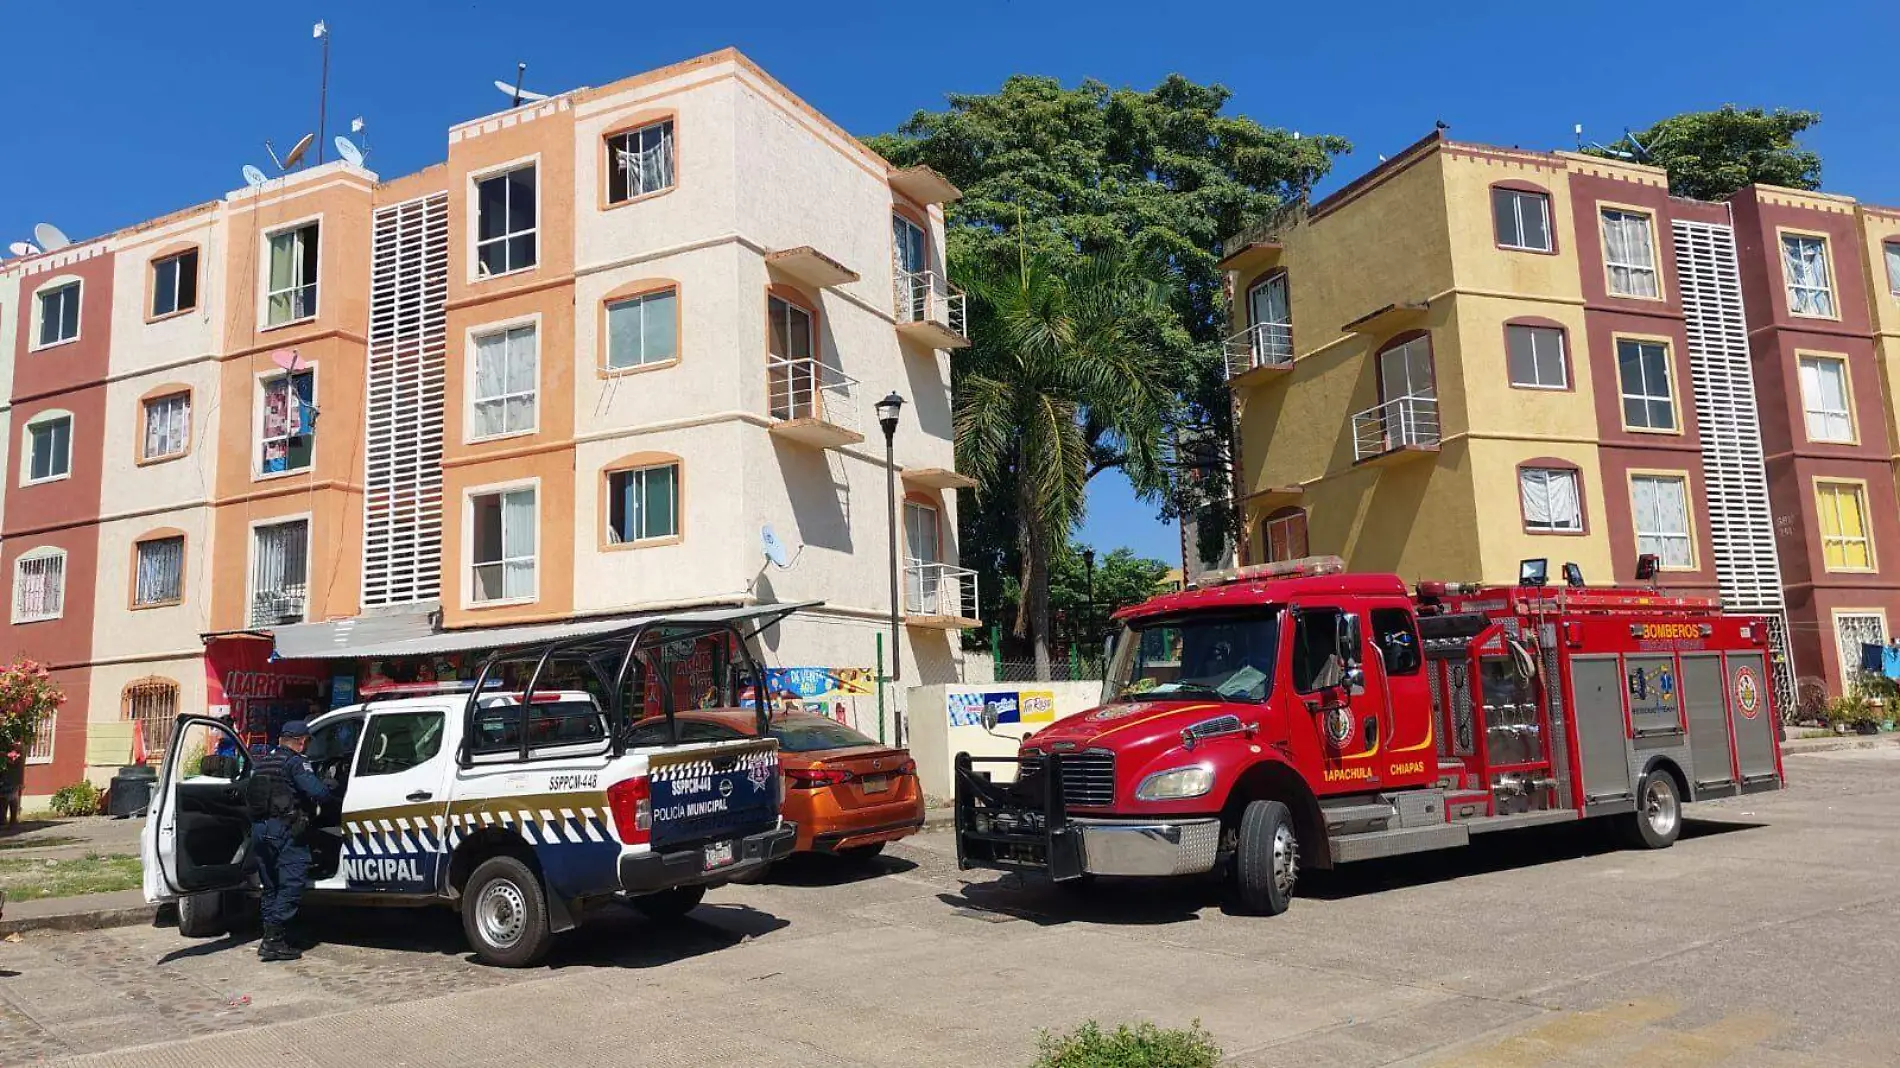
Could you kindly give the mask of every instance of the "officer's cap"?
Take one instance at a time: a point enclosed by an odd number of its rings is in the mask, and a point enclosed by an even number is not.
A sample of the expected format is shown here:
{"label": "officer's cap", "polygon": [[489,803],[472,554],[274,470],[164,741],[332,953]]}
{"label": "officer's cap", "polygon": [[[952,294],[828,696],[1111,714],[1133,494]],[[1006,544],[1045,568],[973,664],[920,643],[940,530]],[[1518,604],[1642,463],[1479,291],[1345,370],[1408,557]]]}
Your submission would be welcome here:
{"label": "officer's cap", "polygon": [[307,722],[301,719],[290,721],[284,724],[280,731],[280,737],[303,737],[308,736],[309,730]]}

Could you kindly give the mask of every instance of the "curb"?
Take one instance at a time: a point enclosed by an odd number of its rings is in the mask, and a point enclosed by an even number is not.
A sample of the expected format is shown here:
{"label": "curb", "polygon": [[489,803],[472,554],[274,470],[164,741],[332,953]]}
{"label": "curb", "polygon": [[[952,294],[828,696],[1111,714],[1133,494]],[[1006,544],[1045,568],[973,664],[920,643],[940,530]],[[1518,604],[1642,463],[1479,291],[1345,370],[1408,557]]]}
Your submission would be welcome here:
{"label": "curb", "polygon": [[33,931],[51,931],[76,932],[155,923],[158,905],[142,904],[134,906],[65,913],[51,913],[47,915],[0,919],[0,936]]}
{"label": "curb", "polygon": [[1786,755],[1875,748],[1890,745],[1900,744],[1900,735],[1862,736],[1847,736],[1801,739],[1791,739],[1781,744],[1782,752]]}

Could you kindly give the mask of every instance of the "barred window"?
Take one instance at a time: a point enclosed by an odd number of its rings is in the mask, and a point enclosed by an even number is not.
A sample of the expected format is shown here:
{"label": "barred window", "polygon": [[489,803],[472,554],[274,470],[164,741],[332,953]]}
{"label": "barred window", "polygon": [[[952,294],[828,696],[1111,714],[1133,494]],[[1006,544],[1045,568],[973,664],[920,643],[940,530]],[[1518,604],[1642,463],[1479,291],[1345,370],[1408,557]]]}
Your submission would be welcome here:
{"label": "barred window", "polygon": [[37,725],[27,752],[27,763],[31,764],[52,762],[58,712],[56,711],[43,718]]}
{"label": "barred window", "polygon": [[138,724],[147,753],[155,761],[169,746],[178,710],[179,686],[169,679],[153,677],[136,681],[126,687],[122,695],[123,719]]}

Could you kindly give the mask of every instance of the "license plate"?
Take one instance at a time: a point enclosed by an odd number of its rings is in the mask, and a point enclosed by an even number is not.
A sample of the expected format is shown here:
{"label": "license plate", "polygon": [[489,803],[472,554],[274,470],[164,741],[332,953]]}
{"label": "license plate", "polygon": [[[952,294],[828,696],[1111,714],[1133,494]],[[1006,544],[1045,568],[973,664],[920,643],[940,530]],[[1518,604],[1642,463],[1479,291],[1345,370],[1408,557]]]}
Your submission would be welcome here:
{"label": "license plate", "polygon": [[861,788],[864,793],[880,793],[888,790],[890,784],[888,776],[884,775],[865,776],[861,781]]}
{"label": "license plate", "polygon": [[735,859],[734,841],[726,840],[704,846],[704,870],[710,871],[719,868],[731,865]]}

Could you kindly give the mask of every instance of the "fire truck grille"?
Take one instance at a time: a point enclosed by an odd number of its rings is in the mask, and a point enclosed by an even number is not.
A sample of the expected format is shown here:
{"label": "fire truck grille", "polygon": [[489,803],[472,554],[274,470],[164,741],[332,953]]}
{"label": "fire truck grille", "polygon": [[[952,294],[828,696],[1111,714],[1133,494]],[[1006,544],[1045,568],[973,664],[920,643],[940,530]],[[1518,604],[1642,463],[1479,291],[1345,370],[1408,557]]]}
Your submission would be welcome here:
{"label": "fire truck grille", "polygon": [[1065,753],[1060,755],[1064,804],[1068,806],[1106,807],[1113,804],[1115,793],[1115,758],[1112,752],[1088,751],[1077,753]]}

